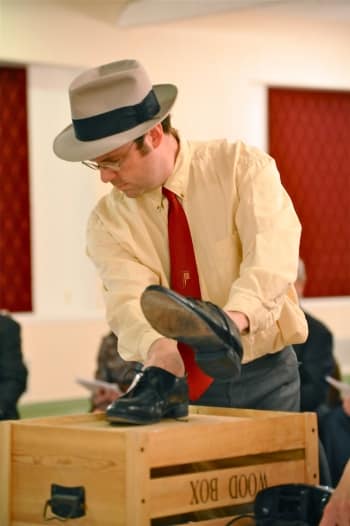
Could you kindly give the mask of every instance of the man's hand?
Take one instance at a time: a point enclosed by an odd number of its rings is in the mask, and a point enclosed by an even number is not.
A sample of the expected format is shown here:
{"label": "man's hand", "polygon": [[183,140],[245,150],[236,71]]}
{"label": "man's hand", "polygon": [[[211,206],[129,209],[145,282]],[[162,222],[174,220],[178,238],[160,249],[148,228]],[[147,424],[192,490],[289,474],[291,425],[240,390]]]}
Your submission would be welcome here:
{"label": "man's hand", "polygon": [[226,311],[226,313],[233,321],[238,328],[241,334],[249,329],[249,320],[247,316],[244,313],[236,311]]}
{"label": "man's hand", "polygon": [[350,526],[350,459],[345,468],[342,476],[328,503],[325,508],[322,519],[319,526]]}
{"label": "man's hand", "polygon": [[92,403],[94,408],[93,412],[100,412],[105,410],[110,403],[119,398],[123,393],[115,391],[117,390],[104,388],[100,388],[94,392],[92,398]]}

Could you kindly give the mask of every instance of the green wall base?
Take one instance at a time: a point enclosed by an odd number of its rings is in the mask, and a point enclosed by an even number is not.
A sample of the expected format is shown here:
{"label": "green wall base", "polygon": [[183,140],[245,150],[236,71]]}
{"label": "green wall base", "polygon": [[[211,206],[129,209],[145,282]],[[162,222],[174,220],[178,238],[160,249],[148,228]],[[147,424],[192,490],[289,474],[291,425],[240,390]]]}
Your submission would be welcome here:
{"label": "green wall base", "polygon": [[66,415],[84,413],[88,412],[90,407],[89,399],[74,399],[50,401],[37,403],[31,403],[19,405],[19,411],[21,419],[28,418],[43,417],[47,416]]}

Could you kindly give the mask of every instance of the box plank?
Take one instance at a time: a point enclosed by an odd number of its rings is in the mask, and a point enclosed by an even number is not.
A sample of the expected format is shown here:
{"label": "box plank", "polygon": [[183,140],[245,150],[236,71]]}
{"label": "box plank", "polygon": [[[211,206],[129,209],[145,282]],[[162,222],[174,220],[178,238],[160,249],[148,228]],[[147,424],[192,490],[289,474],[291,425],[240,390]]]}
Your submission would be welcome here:
{"label": "box plank", "polygon": [[281,462],[262,464],[256,464],[251,466],[228,469],[214,470],[170,477],[159,478],[150,482],[151,490],[151,502],[150,511],[152,517],[157,517],[218,507],[229,506],[236,506],[253,501],[257,492],[269,486],[286,483],[304,481],[304,460],[297,461]]}
{"label": "box plank", "polygon": [[150,453],[151,466],[165,466],[171,464],[179,464],[184,463],[186,458],[190,458],[194,462],[204,461],[213,458],[224,458],[240,455],[256,454],[283,450],[305,448],[305,422],[302,414],[285,414],[277,420],[271,417],[259,418],[255,421],[250,418],[232,418],[226,417],[222,418],[208,415],[191,415],[187,423],[180,422],[172,424],[171,431],[171,442],[174,446],[169,449],[169,428],[160,426],[157,433],[152,436],[152,447]]}

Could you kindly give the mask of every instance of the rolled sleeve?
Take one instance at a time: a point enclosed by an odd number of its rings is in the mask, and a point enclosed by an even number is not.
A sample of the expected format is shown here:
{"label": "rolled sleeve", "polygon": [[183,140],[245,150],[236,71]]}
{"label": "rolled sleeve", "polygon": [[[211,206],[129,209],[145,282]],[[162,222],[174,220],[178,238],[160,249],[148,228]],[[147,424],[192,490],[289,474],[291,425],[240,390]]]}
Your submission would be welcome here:
{"label": "rolled sleeve", "polygon": [[244,162],[237,167],[239,203],[235,218],[236,226],[242,243],[242,260],[239,277],[233,283],[225,309],[244,312],[250,320],[250,334],[266,329],[277,321],[280,317],[287,290],[296,278],[301,228],[299,221],[291,201],[280,181],[279,173],[272,158],[260,155],[256,162],[246,166]]}
{"label": "rolled sleeve", "polygon": [[140,304],[140,297],[146,286],[159,282],[159,275],[149,267],[139,262],[129,246],[115,235],[118,229],[114,228],[113,233],[108,231],[108,227],[105,222],[100,219],[97,213],[93,212],[89,220],[87,230],[87,253],[95,265],[102,280],[107,322],[118,337],[119,343],[118,348],[121,355],[125,360],[145,361],[150,345],[162,336],[150,327],[142,312]]}

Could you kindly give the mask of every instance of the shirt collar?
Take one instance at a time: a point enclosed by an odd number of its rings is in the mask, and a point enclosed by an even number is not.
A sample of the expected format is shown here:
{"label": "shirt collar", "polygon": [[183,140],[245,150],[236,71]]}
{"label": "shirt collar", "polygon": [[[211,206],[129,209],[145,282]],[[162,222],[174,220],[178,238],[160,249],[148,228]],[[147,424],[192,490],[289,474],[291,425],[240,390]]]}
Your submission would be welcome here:
{"label": "shirt collar", "polygon": [[[187,190],[190,162],[190,145],[188,141],[181,139],[179,141],[179,149],[172,174],[169,177],[163,186],[175,193],[182,201],[185,198]],[[147,196],[147,198],[152,200],[157,209],[161,209],[163,205],[163,201],[164,197],[162,193],[162,188],[160,187],[143,195]]]}
{"label": "shirt collar", "polygon": [[168,178],[164,186],[173,192],[177,195],[182,199],[184,199],[186,195],[188,183],[190,160],[190,147],[188,141],[180,139],[178,155],[177,156],[172,174]]}

